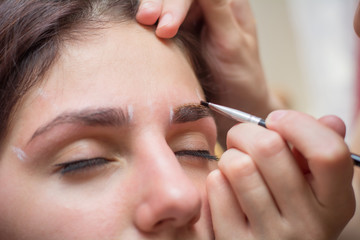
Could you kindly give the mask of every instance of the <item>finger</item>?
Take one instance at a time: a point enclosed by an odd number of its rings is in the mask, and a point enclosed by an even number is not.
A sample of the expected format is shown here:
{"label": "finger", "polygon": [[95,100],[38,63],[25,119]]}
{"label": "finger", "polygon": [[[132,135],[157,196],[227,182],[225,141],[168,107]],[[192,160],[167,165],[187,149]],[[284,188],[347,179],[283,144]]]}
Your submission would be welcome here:
{"label": "finger", "polygon": [[329,116],[325,116],[319,119],[320,122],[326,126],[332,129],[340,135],[340,136],[344,138],[346,134],[346,127],[343,121],[336,116],[330,115]]}
{"label": "finger", "polygon": [[352,191],[351,184],[353,168],[348,148],[341,137],[322,123],[311,117],[294,111],[275,111],[268,116],[266,123],[268,128],[276,131],[288,141],[307,159],[309,168],[311,172],[312,176],[311,186],[318,201],[325,206],[333,206],[348,200]]}
{"label": "finger", "polygon": [[228,149],[222,156],[219,163],[219,168],[229,182],[234,193],[242,209],[247,217],[254,232],[264,232],[269,226],[271,221],[278,221],[280,216],[277,207],[267,186],[257,168],[254,162],[249,155],[243,153],[236,149]]}
{"label": "finger", "polygon": [[142,0],[139,6],[139,8],[136,17],[137,21],[142,24],[147,25],[152,25],[156,23],[156,22],[160,16],[162,9],[162,0]]}
{"label": "finger", "polygon": [[156,31],[156,35],[161,38],[170,38],[174,37],[177,33],[181,24],[182,24],[186,16],[193,1],[194,0],[184,0],[180,1],[176,0],[166,0],[168,1],[164,1],[162,11]]}
{"label": "finger", "polygon": [[[330,116],[325,116],[319,119],[319,123],[320,122],[326,126],[333,130],[342,137],[344,138],[346,133],[346,128],[344,123],[342,120],[335,116],[329,115]],[[293,154],[295,157],[301,170],[302,170],[303,174],[307,175],[311,172],[310,171],[307,160],[305,158],[296,148],[293,148]]]}
{"label": "finger", "polygon": [[255,36],[256,34],[256,22],[250,4],[248,0],[234,0],[231,5],[232,11],[235,17],[235,18],[240,25],[244,31],[250,33]]}
{"label": "finger", "polygon": [[[218,38],[228,38],[229,34],[234,35],[233,33],[234,29],[238,29],[239,26],[233,14],[230,4],[230,0],[199,0],[199,3],[203,11],[208,30]],[[235,36],[239,36],[236,33]]]}
{"label": "finger", "polygon": [[247,230],[247,224],[246,217],[243,212],[234,194],[228,181],[219,170],[215,170],[209,174],[207,181],[207,189],[212,220],[214,230],[216,234],[216,239],[232,239],[233,237],[233,229],[236,229],[240,232],[246,234]]}
{"label": "finger", "polygon": [[[279,134],[273,131],[251,124],[241,124],[229,130],[227,142],[230,148],[237,148],[251,156],[268,187],[280,211],[283,216],[294,215],[301,215],[302,207],[307,205],[314,200],[311,189],[305,179],[287,144]],[[289,196],[292,196],[293,201],[289,201]]]}

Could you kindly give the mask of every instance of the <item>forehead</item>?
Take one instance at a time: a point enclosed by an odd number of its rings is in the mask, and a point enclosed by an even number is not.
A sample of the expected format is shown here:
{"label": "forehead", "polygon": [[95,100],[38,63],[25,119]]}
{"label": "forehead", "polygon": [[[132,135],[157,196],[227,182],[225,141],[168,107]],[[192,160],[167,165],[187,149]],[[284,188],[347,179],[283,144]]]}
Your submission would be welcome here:
{"label": "forehead", "polygon": [[[59,88],[65,89],[72,95],[77,93],[85,94],[94,91],[103,90],[129,96],[133,94],[139,97],[139,92],[144,90],[147,95],[154,94],[158,97],[159,91],[164,90],[164,93],[169,93],[173,88],[177,93],[182,87],[200,88],[195,75],[187,59],[180,49],[173,42],[161,40],[155,37],[152,29],[145,28],[135,23],[136,24],[115,24],[100,30],[93,34],[86,40],[66,45],[62,51],[60,59],[53,67],[47,77],[45,84],[48,93],[52,91],[59,93]],[[114,88],[114,85],[118,86],[121,85],[121,88]]]}

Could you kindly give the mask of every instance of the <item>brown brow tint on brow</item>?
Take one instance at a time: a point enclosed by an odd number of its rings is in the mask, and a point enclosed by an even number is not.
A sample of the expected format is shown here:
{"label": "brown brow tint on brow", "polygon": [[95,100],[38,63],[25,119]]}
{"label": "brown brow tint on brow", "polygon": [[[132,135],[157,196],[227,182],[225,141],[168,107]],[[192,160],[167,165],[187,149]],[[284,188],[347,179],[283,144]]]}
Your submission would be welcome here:
{"label": "brown brow tint on brow", "polygon": [[121,108],[98,108],[96,109],[88,109],[77,111],[72,112],[68,112],[61,114],[45,125],[38,128],[32,136],[29,142],[38,136],[47,132],[59,125],[66,124],[75,124],[89,126],[95,126],[112,127],[112,126],[116,127],[125,125],[129,123],[132,116],[128,116],[128,113],[124,112]]}
{"label": "brown brow tint on brow", "polygon": [[174,110],[173,121],[175,123],[183,123],[195,121],[207,117],[213,117],[210,110],[207,108],[199,104],[188,104],[180,106]]}

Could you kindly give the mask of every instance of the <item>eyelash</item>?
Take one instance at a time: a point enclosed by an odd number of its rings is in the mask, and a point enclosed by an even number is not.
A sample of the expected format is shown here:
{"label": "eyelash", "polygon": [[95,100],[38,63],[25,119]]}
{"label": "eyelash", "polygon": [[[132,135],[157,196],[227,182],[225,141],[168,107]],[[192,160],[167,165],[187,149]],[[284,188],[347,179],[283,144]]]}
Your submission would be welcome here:
{"label": "eyelash", "polygon": [[[78,172],[83,171],[89,168],[92,168],[102,166],[107,164],[111,162],[111,161],[104,158],[103,158],[97,157],[99,158],[87,159],[80,160],[69,162],[62,163],[55,165],[60,168],[60,173],[63,175],[75,172]],[[212,161],[218,161],[218,157],[211,155],[209,151],[205,150],[181,150],[183,151],[179,151],[175,152],[175,155],[179,157],[184,156],[192,156],[194,157],[206,159]]]}
{"label": "eyelash", "polygon": [[218,161],[218,157],[215,156],[210,154],[210,152],[206,150],[182,150],[184,151],[179,151],[175,152],[175,155],[180,157],[181,156],[190,156],[202,158],[212,161]]}
{"label": "eyelash", "polygon": [[92,159],[87,159],[79,160],[71,162],[67,162],[58,164],[56,166],[60,168],[60,173],[63,175],[68,173],[77,172],[85,170],[89,168],[92,168],[104,165],[109,163],[112,161],[102,158],[94,158]]}

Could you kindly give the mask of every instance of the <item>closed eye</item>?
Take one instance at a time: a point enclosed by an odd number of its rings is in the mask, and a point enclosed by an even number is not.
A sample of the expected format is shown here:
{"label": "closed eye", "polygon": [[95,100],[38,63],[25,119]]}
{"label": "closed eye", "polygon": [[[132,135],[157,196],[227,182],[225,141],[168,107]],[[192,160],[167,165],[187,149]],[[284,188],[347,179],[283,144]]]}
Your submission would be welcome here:
{"label": "closed eye", "polygon": [[[105,165],[111,162],[112,161],[104,158],[98,157],[99,158],[85,159],[79,160],[57,164],[55,166],[59,168],[62,175],[79,172],[86,170],[88,170]],[[183,151],[179,151],[175,152],[175,155],[179,157],[189,156],[192,157],[201,158],[212,161],[218,161],[218,157],[217,157],[213,155],[207,150],[181,150]]]}
{"label": "closed eye", "polygon": [[86,159],[69,162],[62,163],[55,165],[60,168],[60,172],[63,176],[65,174],[78,172],[93,168],[94,168],[110,163],[111,161],[104,158],[94,158],[90,159]]}
{"label": "closed eye", "polygon": [[219,160],[218,157],[215,156],[211,154],[210,153],[208,150],[181,150],[183,151],[179,151],[175,152],[175,155],[179,157],[184,156],[190,156],[194,157],[203,158],[212,161],[217,161]]}

